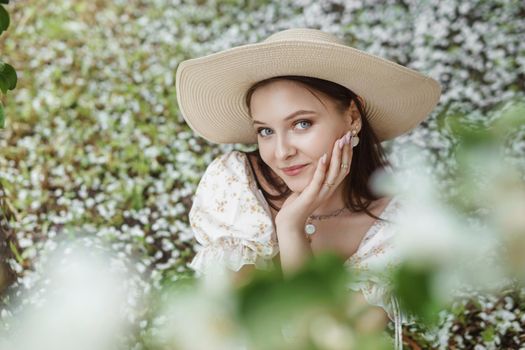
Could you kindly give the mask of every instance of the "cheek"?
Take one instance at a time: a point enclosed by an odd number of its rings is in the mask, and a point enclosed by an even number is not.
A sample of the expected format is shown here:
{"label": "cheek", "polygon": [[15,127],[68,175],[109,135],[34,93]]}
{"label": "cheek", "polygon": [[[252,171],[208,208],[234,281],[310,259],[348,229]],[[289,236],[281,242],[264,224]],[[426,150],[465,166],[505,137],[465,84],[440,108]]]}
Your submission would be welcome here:
{"label": "cheek", "polygon": [[334,142],[338,139],[333,136],[329,136],[325,134],[321,134],[315,136],[310,139],[305,141],[303,149],[305,154],[313,161],[317,160],[326,152],[329,160],[333,150]]}
{"label": "cheek", "polygon": [[267,164],[271,161],[270,157],[271,153],[268,148],[269,147],[261,147],[259,144],[258,150],[259,148],[259,153],[263,161]]}
{"label": "cheek", "polygon": [[263,162],[267,165],[274,171],[275,171],[275,167],[272,150],[267,147],[262,146],[264,147],[259,146],[259,153]]}
{"label": "cheek", "polygon": [[301,140],[301,144],[308,150],[313,154],[320,156],[325,152],[332,151],[335,141],[343,135],[343,131],[345,130],[344,125],[334,124],[336,125],[329,125],[324,124],[320,125],[309,133]]}

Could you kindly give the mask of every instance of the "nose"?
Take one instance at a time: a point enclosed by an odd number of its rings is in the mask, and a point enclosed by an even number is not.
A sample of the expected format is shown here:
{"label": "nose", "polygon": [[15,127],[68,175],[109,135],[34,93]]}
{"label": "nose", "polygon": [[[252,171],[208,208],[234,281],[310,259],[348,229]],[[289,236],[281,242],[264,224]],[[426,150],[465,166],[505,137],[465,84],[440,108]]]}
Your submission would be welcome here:
{"label": "nose", "polygon": [[284,160],[288,158],[296,153],[296,149],[294,145],[290,142],[289,138],[285,136],[281,136],[277,138],[277,144],[275,150],[275,155],[277,159]]}

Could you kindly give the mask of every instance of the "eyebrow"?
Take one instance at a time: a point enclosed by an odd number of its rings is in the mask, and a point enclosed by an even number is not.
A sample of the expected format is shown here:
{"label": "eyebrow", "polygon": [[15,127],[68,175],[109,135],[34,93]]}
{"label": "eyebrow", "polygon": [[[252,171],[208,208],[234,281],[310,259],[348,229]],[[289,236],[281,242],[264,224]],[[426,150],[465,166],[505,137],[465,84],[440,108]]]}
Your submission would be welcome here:
{"label": "eyebrow", "polygon": [[[316,114],[316,112],[315,111],[303,110],[299,110],[295,112],[284,118],[284,121],[286,121],[295,117],[299,115],[306,114]],[[253,120],[253,125],[260,124],[266,124],[262,122],[257,120]]]}

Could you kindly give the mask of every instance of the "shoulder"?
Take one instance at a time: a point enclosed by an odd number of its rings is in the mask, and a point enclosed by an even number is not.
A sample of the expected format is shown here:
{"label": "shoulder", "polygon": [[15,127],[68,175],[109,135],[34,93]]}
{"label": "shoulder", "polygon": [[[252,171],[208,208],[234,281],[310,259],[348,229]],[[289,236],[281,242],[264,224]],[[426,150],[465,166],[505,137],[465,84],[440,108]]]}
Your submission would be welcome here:
{"label": "shoulder", "polygon": [[219,188],[232,188],[232,186],[241,185],[242,188],[256,189],[257,187],[255,182],[251,173],[249,162],[247,156],[244,152],[234,150],[220,155],[218,156],[209,164],[201,178],[197,191],[210,190],[216,190]]}
{"label": "shoulder", "polygon": [[247,154],[241,151],[236,150],[232,150],[232,151],[227,152],[220,155],[215,158],[210,165],[213,164],[221,164],[225,166],[232,165],[237,165],[246,163],[247,158]]}
{"label": "shoulder", "polygon": [[402,202],[400,198],[396,197],[383,197],[376,201],[376,202],[379,209],[378,213],[380,218],[384,220],[390,221],[395,220],[396,214],[397,216],[402,206]]}
{"label": "shoulder", "polygon": [[397,197],[385,196],[377,199],[370,203],[369,207],[367,209],[374,215],[380,219],[375,221],[372,227],[373,228],[379,224],[394,221],[399,212],[402,207],[402,201]]}
{"label": "shoulder", "polygon": [[398,221],[398,218],[402,211],[404,206],[404,203],[402,199],[398,197],[390,197],[388,202],[381,214],[381,218],[382,218],[388,221],[392,224]]}
{"label": "shoulder", "polygon": [[238,219],[242,216],[246,220],[253,218],[255,213],[265,216],[269,215],[269,211],[268,206],[254,179],[245,153],[238,151],[230,151],[216,157],[209,165],[205,171],[200,181],[194,196],[192,208],[190,211],[190,220],[205,212],[218,216],[225,216],[228,221],[232,221],[234,217]]}
{"label": "shoulder", "polygon": [[234,150],[234,151],[227,152],[220,155],[213,159],[206,169],[205,174],[214,174],[227,172],[232,174],[239,175],[246,174],[247,156],[245,153],[238,151]]}

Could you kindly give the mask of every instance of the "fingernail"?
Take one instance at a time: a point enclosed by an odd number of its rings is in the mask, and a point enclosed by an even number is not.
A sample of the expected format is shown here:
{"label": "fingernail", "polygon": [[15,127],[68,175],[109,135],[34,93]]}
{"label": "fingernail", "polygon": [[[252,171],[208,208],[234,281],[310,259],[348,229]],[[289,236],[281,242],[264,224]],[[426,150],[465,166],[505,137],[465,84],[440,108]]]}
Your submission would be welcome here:
{"label": "fingernail", "polygon": [[339,138],[338,143],[339,149],[342,149],[343,148],[345,144],[345,140],[344,137],[340,139]]}
{"label": "fingernail", "polygon": [[347,133],[345,136],[345,140],[346,144],[349,144],[351,138],[351,134],[352,133],[348,132]]}
{"label": "fingernail", "polygon": [[327,155],[325,152],[321,159],[322,164],[325,164],[326,163],[326,159]]}

